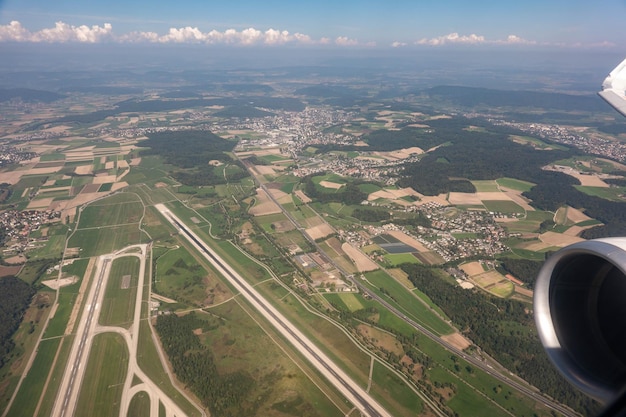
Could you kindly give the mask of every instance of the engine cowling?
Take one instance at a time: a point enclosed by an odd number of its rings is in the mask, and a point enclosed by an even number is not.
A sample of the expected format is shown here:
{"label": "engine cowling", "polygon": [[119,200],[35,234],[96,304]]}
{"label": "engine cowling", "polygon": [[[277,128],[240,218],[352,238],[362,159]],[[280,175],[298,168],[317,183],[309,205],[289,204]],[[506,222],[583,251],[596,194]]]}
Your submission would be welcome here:
{"label": "engine cowling", "polygon": [[552,362],[567,379],[579,389],[590,396],[605,403],[615,398],[626,386],[626,238],[607,238],[580,242],[562,249],[549,258],[541,269],[535,286],[534,301],[534,314],[540,338]]}

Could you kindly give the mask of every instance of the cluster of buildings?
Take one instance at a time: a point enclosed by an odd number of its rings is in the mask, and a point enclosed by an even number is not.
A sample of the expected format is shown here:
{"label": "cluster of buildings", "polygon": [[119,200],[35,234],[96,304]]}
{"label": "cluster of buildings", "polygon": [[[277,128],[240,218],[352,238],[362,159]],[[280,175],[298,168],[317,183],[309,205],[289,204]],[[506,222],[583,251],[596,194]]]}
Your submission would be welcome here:
{"label": "cluster of buildings", "polygon": [[21,162],[22,161],[29,160],[34,158],[38,155],[34,152],[31,152],[26,150],[9,145],[0,145],[0,167]]}
{"label": "cluster of buildings", "polygon": [[[9,210],[4,212],[0,213],[0,227],[2,238],[2,244],[5,244],[4,254],[12,254],[23,253],[29,246],[33,244],[34,239],[29,234],[42,226],[53,222],[60,221],[60,212],[49,210],[42,211],[32,210],[21,211],[15,210]],[[42,239],[47,239],[43,236]]]}
{"label": "cluster of buildings", "polygon": [[626,162],[626,144],[618,141],[596,136],[584,136],[557,125],[530,123],[507,122],[502,120],[490,119],[489,121],[495,125],[502,125],[511,126],[523,131],[557,143],[559,143],[578,148],[588,154],[599,155],[614,160],[622,162]]}

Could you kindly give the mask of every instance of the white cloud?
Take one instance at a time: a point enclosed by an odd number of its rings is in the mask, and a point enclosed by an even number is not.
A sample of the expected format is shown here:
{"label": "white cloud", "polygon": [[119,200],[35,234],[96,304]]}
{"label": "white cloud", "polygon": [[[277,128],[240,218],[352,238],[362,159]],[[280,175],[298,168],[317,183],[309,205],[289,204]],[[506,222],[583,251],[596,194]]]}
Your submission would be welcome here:
{"label": "white cloud", "polygon": [[21,23],[17,21],[11,21],[8,25],[4,25],[0,26],[0,41],[27,41],[31,35],[29,31],[22,27]]}
{"label": "white cloud", "polygon": [[392,43],[391,46],[395,48],[407,46],[407,43],[403,42],[396,41]]}
{"label": "white cloud", "polygon": [[348,38],[344,36],[340,36],[335,39],[335,44],[342,46],[353,46],[358,45],[358,41],[353,39]]}
{"label": "white cloud", "polygon": [[90,27],[85,25],[75,26],[62,22],[56,22],[54,27],[50,28],[46,28],[36,32],[31,32],[23,27],[19,21],[13,21],[6,25],[0,25],[0,41],[35,42],[47,42],[51,43],[62,42],[74,42],[95,43],[111,37],[112,33],[112,24],[106,23],[102,26],[95,25]]}
{"label": "white cloud", "polygon": [[[465,35],[460,35],[456,32],[450,34],[433,38],[424,38],[415,42],[415,44],[420,45],[440,46],[450,44],[466,44],[470,45],[481,44],[496,44],[519,45],[536,45],[537,42],[528,40],[512,34],[503,40],[487,40],[484,36],[475,34]],[[403,46],[401,42],[395,42],[391,45],[395,47],[399,46]]]}
{"label": "white cloud", "polygon": [[429,45],[436,46],[448,44],[478,44],[486,42],[484,36],[474,34],[466,35],[459,35],[457,32],[434,38],[424,38],[416,42],[416,44],[423,45]]}

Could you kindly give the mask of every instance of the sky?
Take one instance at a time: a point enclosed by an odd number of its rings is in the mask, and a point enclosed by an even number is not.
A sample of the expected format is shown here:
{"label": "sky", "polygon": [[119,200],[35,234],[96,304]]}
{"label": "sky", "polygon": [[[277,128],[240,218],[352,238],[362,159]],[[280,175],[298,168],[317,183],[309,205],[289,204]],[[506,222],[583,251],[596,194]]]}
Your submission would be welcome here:
{"label": "sky", "polygon": [[309,46],[314,45],[331,48],[439,48],[451,45],[462,46],[484,45],[491,47],[581,48],[626,51],[626,0],[526,0],[522,1],[422,0],[282,0],[182,0],[176,1],[132,0],[0,0],[0,49],[2,43],[135,43],[158,44],[198,44],[254,47]]}

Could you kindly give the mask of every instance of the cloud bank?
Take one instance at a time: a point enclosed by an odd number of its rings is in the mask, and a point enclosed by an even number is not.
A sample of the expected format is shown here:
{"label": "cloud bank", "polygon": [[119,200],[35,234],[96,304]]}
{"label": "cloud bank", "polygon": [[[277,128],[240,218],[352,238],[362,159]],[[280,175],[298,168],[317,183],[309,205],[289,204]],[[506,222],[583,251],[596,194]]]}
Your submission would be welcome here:
{"label": "cloud bank", "polygon": [[[241,46],[264,45],[334,45],[338,47],[376,47],[376,42],[361,42],[356,39],[340,36],[333,38],[325,36],[315,40],[309,35],[270,28],[264,31],[251,27],[243,30],[229,29],[223,31],[213,30],[205,32],[196,27],[170,28],[165,34],[149,31],[134,31],[122,34],[114,33],[112,25],[108,23],[90,26],[85,25],[75,26],[59,21],[52,27],[31,32],[18,21],[12,21],[8,24],[0,26],[0,42],[61,43],[102,43],[106,42],[121,43],[187,44],[228,45]],[[429,38],[423,38],[413,42],[402,40],[392,42],[389,46],[396,48],[415,46],[441,47],[447,45],[532,45],[581,48],[606,48],[615,47],[615,44],[608,42],[589,44],[540,43],[511,34],[505,39],[491,40],[482,35],[476,34],[463,35],[455,32],[446,35]]]}
{"label": "cloud bank", "polygon": [[253,28],[249,28],[241,30],[229,29],[221,32],[216,30],[205,32],[195,27],[170,28],[166,35],[148,31],[135,31],[119,35],[114,34],[111,23],[105,23],[101,26],[97,25],[89,27],[85,25],[75,26],[62,22],[57,22],[54,27],[32,32],[27,29],[18,21],[13,21],[6,25],[0,25],[0,42],[63,43],[71,42],[88,43],[109,42],[132,43],[186,43],[239,45],[243,46],[254,45],[281,45],[289,43],[305,45],[323,45],[332,44],[340,46],[372,46],[371,43],[361,44],[355,39],[340,36],[332,40],[326,37],[315,40],[310,35],[299,33],[291,33],[285,30],[270,29],[263,31]]}

